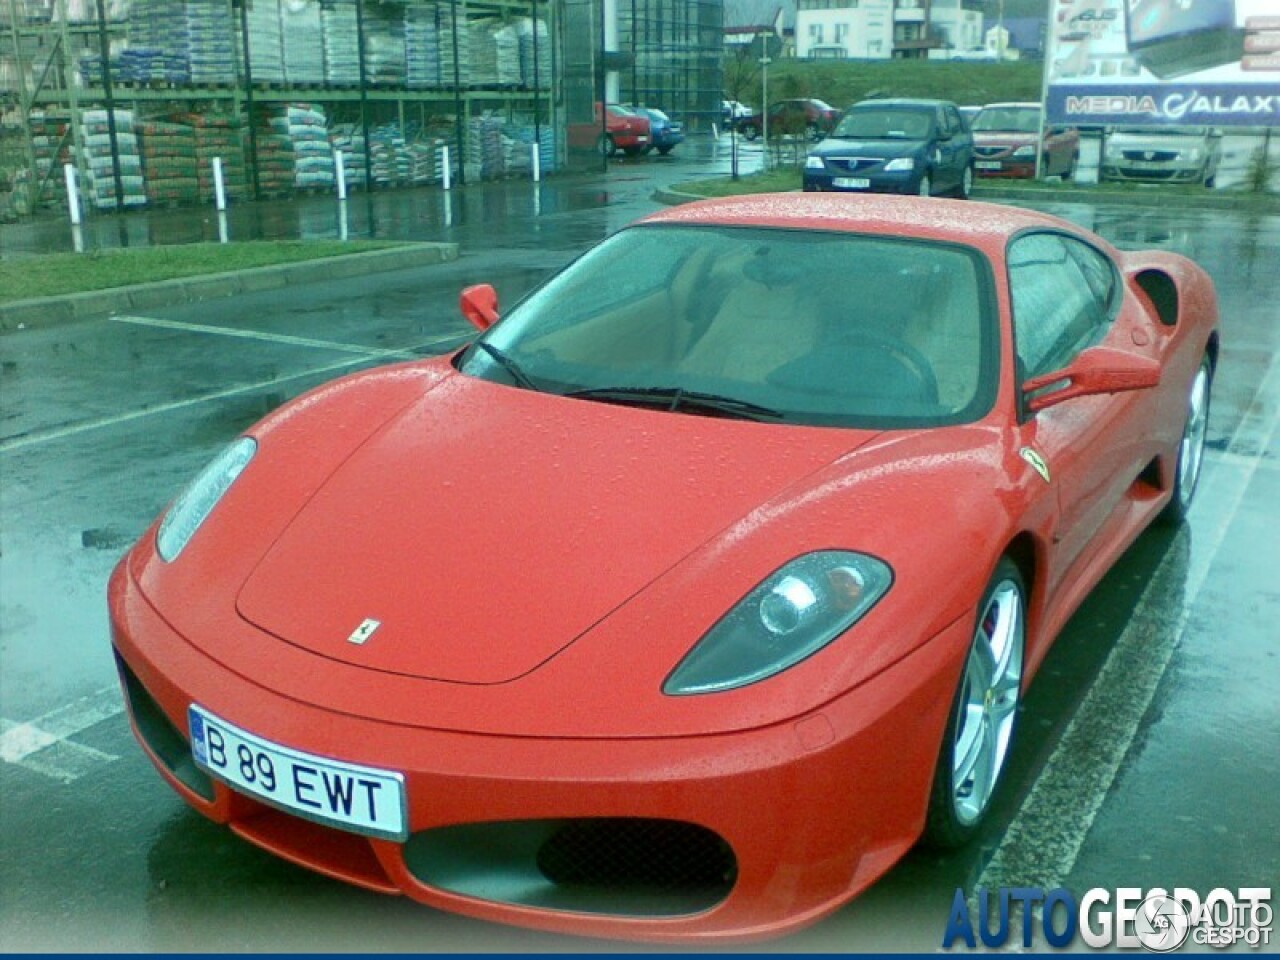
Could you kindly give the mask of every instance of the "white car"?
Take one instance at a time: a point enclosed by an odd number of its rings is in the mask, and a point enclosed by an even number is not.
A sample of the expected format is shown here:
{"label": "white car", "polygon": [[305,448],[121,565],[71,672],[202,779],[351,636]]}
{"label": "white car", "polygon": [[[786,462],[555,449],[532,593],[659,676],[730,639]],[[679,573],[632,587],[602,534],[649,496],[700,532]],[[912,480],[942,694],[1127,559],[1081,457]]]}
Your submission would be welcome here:
{"label": "white car", "polygon": [[1100,173],[1102,180],[1184,183],[1202,183],[1209,188],[1213,186],[1220,158],[1220,134],[1206,127],[1116,127],[1106,136]]}

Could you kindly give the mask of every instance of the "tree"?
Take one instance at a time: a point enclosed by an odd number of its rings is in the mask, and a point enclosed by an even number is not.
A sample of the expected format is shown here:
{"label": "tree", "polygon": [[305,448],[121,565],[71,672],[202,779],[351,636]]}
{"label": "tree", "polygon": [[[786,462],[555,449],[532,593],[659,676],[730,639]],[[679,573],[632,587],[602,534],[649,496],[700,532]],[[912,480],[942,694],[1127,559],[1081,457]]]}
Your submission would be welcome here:
{"label": "tree", "polygon": [[[754,51],[754,44],[744,44],[735,47],[732,52],[726,55],[723,74],[725,96],[732,101],[744,101],[758,84],[760,67]],[[738,129],[737,117],[730,117],[728,122],[731,135],[731,178],[735,180],[739,179]]]}

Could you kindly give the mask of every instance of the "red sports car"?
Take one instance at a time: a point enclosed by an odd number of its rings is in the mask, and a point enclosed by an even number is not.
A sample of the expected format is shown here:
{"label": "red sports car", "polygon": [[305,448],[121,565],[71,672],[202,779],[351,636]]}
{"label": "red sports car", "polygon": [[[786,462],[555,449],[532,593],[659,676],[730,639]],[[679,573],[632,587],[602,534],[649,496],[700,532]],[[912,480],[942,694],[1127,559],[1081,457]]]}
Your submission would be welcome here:
{"label": "red sports car", "polygon": [[136,737],[183,800],[253,843],[334,878],[478,917],[560,931],[659,941],[712,942],[776,936],[825,916],[872,883],[919,840],[950,847],[973,838],[988,810],[1013,740],[1019,698],[1067,617],[1148,522],[1184,516],[1197,486],[1218,342],[1215,290],[1200,267],[1170,252],[1122,253],[1075,225],[1027,210],[920,198],[784,194],[701,202],[652,215],[603,241],[500,319],[492,287],[465,290],[462,310],[484,333],[456,354],[351,375],[291,402],[231,443],[175,500],[114,572],[109,589],[113,639]]}

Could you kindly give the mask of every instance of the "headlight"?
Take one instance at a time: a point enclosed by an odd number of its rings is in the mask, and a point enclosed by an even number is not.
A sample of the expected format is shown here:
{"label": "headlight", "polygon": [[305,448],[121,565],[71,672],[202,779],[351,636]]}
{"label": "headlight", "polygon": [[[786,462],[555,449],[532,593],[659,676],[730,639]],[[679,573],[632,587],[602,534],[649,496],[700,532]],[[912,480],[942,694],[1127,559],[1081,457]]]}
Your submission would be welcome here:
{"label": "headlight", "polygon": [[700,640],[666,680],[662,690],[669,695],[697,694],[728,690],[752,684],[783,671],[822,649],[864,616],[887,591],[892,582],[892,570],[882,561],[869,555],[844,551],[822,551],[802,556],[785,565],[753,589]]}
{"label": "headlight", "polygon": [[1203,155],[1202,151],[1198,148],[1193,148],[1188,150],[1186,156],[1187,161],[1191,163],[1198,163],[1201,159]]}
{"label": "headlight", "polygon": [[885,172],[904,171],[910,171],[914,169],[915,165],[915,160],[911,157],[901,157],[889,161],[884,168]]}
{"label": "headlight", "polygon": [[825,169],[825,164],[822,158],[818,156],[807,156],[805,163],[805,169],[812,170],[821,170]]}
{"label": "headlight", "polygon": [[1012,158],[1025,159],[1033,158],[1035,155],[1035,147],[1031,145],[1027,145],[1017,148],[1012,154]]}
{"label": "headlight", "polygon": [[226,448],[187,485],[166,513],[157,535],[157,549],[162,559],[171,563],[178,556],[232,484],[253,458],[257,449],[257,442],[249,437],[241,437]]}

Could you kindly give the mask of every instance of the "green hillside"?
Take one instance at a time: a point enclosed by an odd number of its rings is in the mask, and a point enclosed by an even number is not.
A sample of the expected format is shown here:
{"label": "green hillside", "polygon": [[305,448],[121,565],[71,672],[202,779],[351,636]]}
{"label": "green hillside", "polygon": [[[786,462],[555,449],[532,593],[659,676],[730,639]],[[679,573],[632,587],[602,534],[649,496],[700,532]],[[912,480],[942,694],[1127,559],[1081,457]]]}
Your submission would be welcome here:
{"label": "green hillside", "polygon": [[[1042,64],[1038,62],[987,63],[954,61],[890,60],[876,62],[827,60],[819,61],[777,59],[768,67],[768,100],[814,96],[842,109],[859,100],[874,97],[923,97],[948,99],[962,105],[1014,100],[1040,100],[1042,83]],[[761,103],[761,79],[758,65],[728,62],[725,68],[726,95],[759,109]]]}

